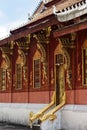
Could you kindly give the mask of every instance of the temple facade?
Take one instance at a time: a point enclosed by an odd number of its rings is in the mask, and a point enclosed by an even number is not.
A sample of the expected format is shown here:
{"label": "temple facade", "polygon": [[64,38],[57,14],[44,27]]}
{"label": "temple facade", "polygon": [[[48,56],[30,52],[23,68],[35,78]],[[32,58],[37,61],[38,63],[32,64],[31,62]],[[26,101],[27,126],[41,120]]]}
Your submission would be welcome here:
{"label": "temple facade", "polygon": [[[9,107],[13,104],[12,109],[15,104],[15,106],[20,105],[25,109],[23,105],[28,104],[27,110],[30,104],[32,109],[29,111],[29,121],[31,126],[34,122],[38,120],[41,122],[41,126],[43,130],[48,130],[47,121],[51,127],[50,129],[54,130],[64,128],[68,130],[72,130],[76,128],[76,130],[80,129],[80,123],[79,118],[84,118],[84,122],[82,127],[81,125],[81,130],[86,130],[87,126],[85,123],[87,119],[85,118],[87,114],[86,108],[87,100],[87,33],[87,0],[72,0],[74,1],[69,0],[63,1],[65,0],[42,0],[39,4],[33,15],[29,17],[29,21],[24,25],[20,27],[10,31],[10,35],[4,39],[0,40],[0,103],[1,107],[6,105]],[[73,118],[75,113],[70,113],[72,111],[80,111],[81,115],[79,114],[77,117],[77,125],[72,126]],[[34,109],[35,106],[39,106],[39,112],[37,113]],[[51,122],[56,122],[53,126]],[[35,111],[35,114],[30,111]],[[85,111],[85,117],[83,111]],[[43,104],[41,108],[40,105]],[[70,119],[70,114],[72,115]]]}

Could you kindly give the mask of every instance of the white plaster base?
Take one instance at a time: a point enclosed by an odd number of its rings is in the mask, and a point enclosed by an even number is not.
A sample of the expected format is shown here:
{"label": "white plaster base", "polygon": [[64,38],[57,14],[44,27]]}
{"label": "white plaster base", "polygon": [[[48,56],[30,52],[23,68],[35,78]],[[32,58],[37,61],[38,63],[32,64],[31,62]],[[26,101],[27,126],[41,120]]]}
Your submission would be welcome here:
{"label": "white plaster base", "polygon": [[74,105],[72,106],[66,106],[62,112],[61,113],[62,119],[61,123],[62,121],[61,127],[65,129],[63,130],[87,130],[87,105],[82,106],[84,105]]}
{"label": "white plaster base", "polygon": [[[54,121],[50,121],[49,119],[42,123],[41,126],[41,130],[57,130],[61,129],[68,130],[87,130],[87,105],[65,105],[62,109],[55,113],[57,116],[57,117]],[[0,103],[0,121],[19,124],[25,125],[29,125],[29,114],[32,110],[35,114],[36,113],[47,105],[48,104],[20,104],[14,103],[16,104],[6,103],[8,104],[4,103]]]}
{"label": "white plaster base", "polygon": [[61,130],[59,129],[68,130],[87,130],[87,105],[65,105],[61,110],[56,113],[57,117],[58,118],[53,121],[46,120],[46,121],[41,124],[41,129],[44,130]]}
{"label": "white plaster base", "polygon": [[61,111],[59,111],[56,113],[57,117],[54,121],[50,121],[49,119],[43,122],[42,122],[41,126],[41,130],[56,130],[61,129]]}
{"label": "white plaster base", "polygon": [[48,104],[22,104],[14,103],[16,104],[12,103],[14,104],[10,103],[0,103],[0,121],[12,123],[25,125],[29,125],[29,114],[31,111],[35,113],[37,112],[46,106]]}

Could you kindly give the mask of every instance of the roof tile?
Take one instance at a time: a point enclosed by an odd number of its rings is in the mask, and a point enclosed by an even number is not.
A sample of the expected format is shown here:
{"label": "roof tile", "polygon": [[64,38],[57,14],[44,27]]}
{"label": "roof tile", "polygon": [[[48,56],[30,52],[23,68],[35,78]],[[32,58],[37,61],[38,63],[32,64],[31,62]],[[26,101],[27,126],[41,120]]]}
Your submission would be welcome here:
{"label": "roof tile", "polygon": [[[83,0],[62,0],[61,2],[55,5],[57,9],[58,11],[59,9],[59,11],[64,9],[70,6],[82,1]],[[53,10],[52,6],[48,8],[44,11],[44,12],[36,14],[37,15],[34,15],[33,19],[29,22],[32,23],[43,18],[52,14],[53,14]],[[53,0],[51,0],[51,1],[52,1]]]}

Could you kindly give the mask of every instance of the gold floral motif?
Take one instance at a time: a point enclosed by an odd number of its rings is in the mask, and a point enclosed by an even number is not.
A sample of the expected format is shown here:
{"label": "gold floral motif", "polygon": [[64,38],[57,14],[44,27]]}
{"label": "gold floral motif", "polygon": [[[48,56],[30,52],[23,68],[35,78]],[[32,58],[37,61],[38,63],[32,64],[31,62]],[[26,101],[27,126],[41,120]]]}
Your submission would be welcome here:
{"label": "gold floral motif", "polygon": [[[37,49],[33,57],[33,86],[35,89],[35,84],[37,84],[39,85],[37,86],[40,87],[41,87],[41,54],[39,50]],[[36,76],[37,78],[36,74],[37,75],[36,73],[35,70],[39,71],[37,73],[38,73],[38,79],[38,83],[37,82],[37,80],[35,81]],[[38,62],[38,67],[34,64],[37,62]]]}
{"label": "gold floral motif", "polygon": [[23,51],[19,49],[18,52],[18,56],[16,62],[16,64],[22,64],[20,65],[24,66],[26,62],[26,57]]}
{"label": "gold floral motif", "polygon": [[54,84],[54,75],[53,68],[51,68],[51,84]]}
{"label": "gold floral motif", "polygon": [[27,68],[25,67],[23,67],[23,86],[26,86],[24,87],[28,86],[27,73]]}
{"label": "gold floral motif", "polygon": [[13,77],[13,87],[17,86],[16,85],[16,74],[14,74]]}
{"label": "gold floral motif", "polygon": [[9,73],[10,63],[9,57],[2,51],[2,60],[0,68],[1,68],[0,71],[1,76],[0,81],[1,79],[0,83],[1,81],[0,86],[0,87],[2,91],[6,90],[6,86],[7,88],[12,86],[10,86],[11,79],[10,75],[11,76]]}
{"label": "gold floral motif", "polygon": [[13,41],[11,41],[10,44],[10,49],[13,49],[14,47],[15,42]]}
{"label": "gold floral motif", "polygon": [[43,61],[42,73],[42,84],[45,84],[47,80],[47,73],[46,69],[46,65]]}
{"label": "gold floral motif", "polygon": [[[23,51],[19,49],[18,52],[18,56],[16,60],[16,66],[15,71],[15,75],[17,75],[15,78],[15,82],[14,80],[15,83],[14,84],[17,89],[21,89],[22,87],[22,79],[23,81],[23,85],[26,85],[24,84],[28,85],[27,84],[26,74],[25,75],[26,71],[25,73],[25,69],[22,68],[25,66],[26,62],[26,57]],[[26,81],[26,82],[25,83],[25,81]]]}
{"label": "gold floral motif", "polygon": [[87,47],[87,39],[86,39],[83,44],[82,47],[84,49],[86,49]]}
{"label": "gold floral motif", "polygon": [[30,86],[34,85],[33,84],[33,72],[31,70],[30,75]]}
{"label": "gold floral motif", "polygon": [[79,62],[78,67],[78,81],[82,80],[81,79],[81,64]]}
{"label": "gold floral motif", "polygon": [[70,78],[69,70],[67,70],[66,73],[66,83],[67,83],[69,88],[72,89]]}
{"label": "gold floral motif", "polygon": [[1,68],[7,69],[10,65],[10,61],[7,55],[3,53],[2,52],[2,57],[3,59],[1,64]]}
{"label": "gold floral motif", "polygon": [[51,27],[47,27],[49,28],[45,28],[36,34],[33,35],[34,39],[35,37],[38,43],[43,43],[43,42],[48,44],[49,43],[49,39],[51,30]]}
{"label": "gold floral motif", "polygon": [[42,57],[41,56],[41,60],[43,63],[46,59],[46,52],[43,46],[41,46],[43,45],[39,43],[38,45],[37,43],[37,47],[38,49],[41,53]]}
{"label": "gold floral motif", "polygon": [[11,70],[9,68],[7,71],[7,88],[10,87],[11,87]]}

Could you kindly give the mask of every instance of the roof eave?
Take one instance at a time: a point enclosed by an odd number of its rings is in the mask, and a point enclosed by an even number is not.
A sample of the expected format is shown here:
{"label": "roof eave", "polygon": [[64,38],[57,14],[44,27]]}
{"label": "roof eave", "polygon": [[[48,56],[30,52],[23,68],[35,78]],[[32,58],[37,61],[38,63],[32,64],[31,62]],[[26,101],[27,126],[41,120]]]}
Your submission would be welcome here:
{"label": "roof eave", "polygon": [[62,29],[54,31],[53,34],[54,37],[57,38],[55,37],[60,37],[64,35],[66,35],[70,33],[76,32],[87,29],[87,19],[84,20],[77,23],[75,23],[69,26],[63,27]]}

